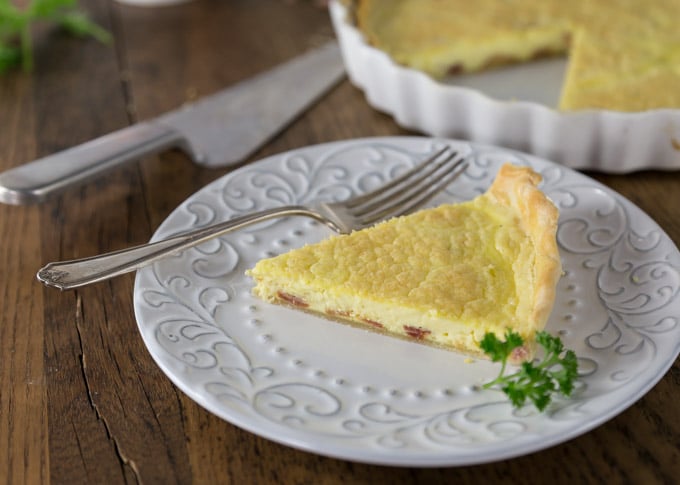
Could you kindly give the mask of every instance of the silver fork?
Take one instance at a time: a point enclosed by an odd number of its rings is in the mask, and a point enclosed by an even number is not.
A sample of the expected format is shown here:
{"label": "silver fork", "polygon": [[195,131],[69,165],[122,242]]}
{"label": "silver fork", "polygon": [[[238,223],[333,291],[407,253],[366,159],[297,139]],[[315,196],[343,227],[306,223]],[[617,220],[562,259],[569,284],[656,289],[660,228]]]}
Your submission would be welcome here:
{"label": "silver fork", "polygon": [[71,289],[106,280],[139,269],[163,258],[224,234],[271,218],[289,216],[306,216],[320,221],[337,233],[346,233],[368,227],[386,218],[407,214],[421,206],[442,190],[464,171],[467,165],[466,159],[445,147],[401,176],[370,192],[344,201],[331,203],[319,203],[307,206],[297,205],[278,207],[236,217],[224,222],[201,228],[159,241],[91,257],[69,261],[49,263],[37,273],[37,277],[42,283],[64,290]]}

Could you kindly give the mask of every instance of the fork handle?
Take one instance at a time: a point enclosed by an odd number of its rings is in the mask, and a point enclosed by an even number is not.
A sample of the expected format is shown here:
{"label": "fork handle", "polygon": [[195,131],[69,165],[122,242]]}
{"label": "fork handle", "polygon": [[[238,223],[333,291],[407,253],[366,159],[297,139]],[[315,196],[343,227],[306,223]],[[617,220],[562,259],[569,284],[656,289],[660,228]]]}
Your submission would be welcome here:
{"label": "fork handle", "polygon": [[159,241],[86,258],[61,262],[49,263],[38,272],[37,277],[44,284],[64,290],[72,289],[99,282],[139,269],[168,256],[216,237],[252,224],[274,218],[294,215],[311,217],[325,223],[320,215],[307,207],[292,205],[269,209],[241,216],[219,223],[188,232]]}

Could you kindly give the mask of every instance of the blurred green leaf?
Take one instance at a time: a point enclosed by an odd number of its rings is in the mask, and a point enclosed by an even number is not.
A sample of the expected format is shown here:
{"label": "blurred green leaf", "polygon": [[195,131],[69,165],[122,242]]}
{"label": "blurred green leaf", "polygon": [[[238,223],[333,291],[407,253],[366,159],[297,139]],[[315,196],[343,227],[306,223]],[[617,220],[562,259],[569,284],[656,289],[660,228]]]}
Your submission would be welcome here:
{"label": "blurred green leaf", "polygon": [[92,37],[103,43],[109,43],[112,39],[110,33],[92,21],[82,12],[74,11],[61,16],[58,20],[60,25],[67,31],[72,34],[81,37]]}
{"label": "blurred green leaf", "polygon": [[91,37],[103,43],[110,43],[112,39],[110,33],[92,21],[82,12],[77,9],[77,0],[33,0],[24,9],[20,9],[9,0],[0,0],[0,74],[19,65],[23,66],[24,70],[29,71],[33,68],[33,49],[31,35],[31,27],[35,21],[48,21],[57,25],[72,35],[80,37]]}
{"label": "blurred green leaf", "polygon": [[28,10],[34,18],[49,18],[61,11],[74,8],[76,7],[76,0],[33,0],[29,6]]}
{"label": "blurred green leaf", "polygon": [[19,47],[7,45],[0,43],[0,74],[10,69],[18,66],[21,62],[21,51]]}

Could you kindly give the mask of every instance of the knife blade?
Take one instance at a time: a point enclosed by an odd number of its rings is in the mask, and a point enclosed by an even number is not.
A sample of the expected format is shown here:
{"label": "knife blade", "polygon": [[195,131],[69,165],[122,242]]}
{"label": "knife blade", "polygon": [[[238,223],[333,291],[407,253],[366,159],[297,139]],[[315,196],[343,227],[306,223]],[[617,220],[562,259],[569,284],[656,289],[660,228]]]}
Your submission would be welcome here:
{"label": "knife blade", "polygon": [[119,166],[170,148],[181,148],[198,164],[213,167],[238,163],[246,158],[290,123],[344,77],[344,69],[339,47],[335,41],[301,55],[270,70],[151,120],[138,123],[77,146],[28,163],[0,174],[0,202],[17,205],[40,202],[75,185],[80,185]]}

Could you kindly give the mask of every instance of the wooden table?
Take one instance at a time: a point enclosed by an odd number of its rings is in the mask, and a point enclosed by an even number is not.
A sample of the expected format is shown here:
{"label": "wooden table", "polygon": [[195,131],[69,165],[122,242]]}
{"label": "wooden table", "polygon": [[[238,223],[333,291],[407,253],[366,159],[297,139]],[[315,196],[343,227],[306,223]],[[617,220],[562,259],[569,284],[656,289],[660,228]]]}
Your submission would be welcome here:
{"label": "wooden table", "polygon": [[[447,469],[414,469],[371,466],[327,458],[291,449],[248,433],[208,413],[179,391],[152,361],[137,331],[132,304],[133,274],[69,293],[43,287],[35,279],[36,270],[47,262],[81,257],[145,242],[174,207],[203,186],[231,169],[205,169],[193,164],[180,152],[168,152],[143,160],[37,206],[0,206],[2,288],[0,295],[0,481],[7,483],[373,483],[466,482],[540,483],[548,478],[556,483],[677,483],[680,464],[680,361],[645,397],[615,418],[583,436],[535,454],[493,464]],[[36,32],[36,67],[33,73],[12,72],[0,78],[0,169],[4,170],[153,116],[253,75],[333,36],[327,12],[312,1],[252,0],[202,0],[161,8],[138,8],[106,0],[86,0],[80,5],[116,37],[113,46],[69,37],[42,26]],[[358,89],[345,80],[285,131],[251,157],[250,161],[293,148],[352,137],[409,134],[386,116],[371,109]],[[649,172],[620,176],[592,174],[640,206],[665,229],[676,244],[680,242],[680,173]]]}

